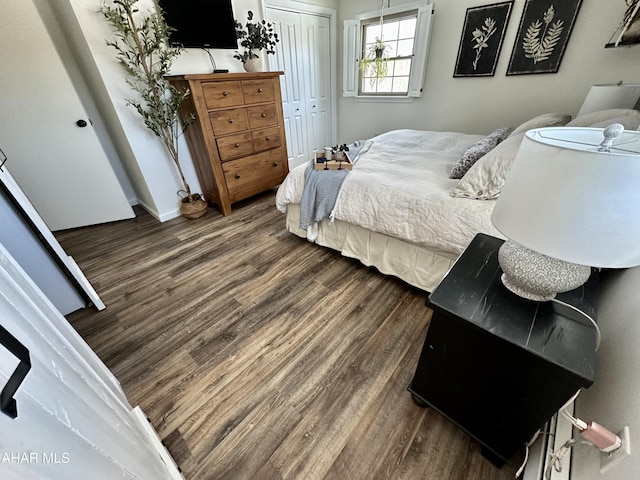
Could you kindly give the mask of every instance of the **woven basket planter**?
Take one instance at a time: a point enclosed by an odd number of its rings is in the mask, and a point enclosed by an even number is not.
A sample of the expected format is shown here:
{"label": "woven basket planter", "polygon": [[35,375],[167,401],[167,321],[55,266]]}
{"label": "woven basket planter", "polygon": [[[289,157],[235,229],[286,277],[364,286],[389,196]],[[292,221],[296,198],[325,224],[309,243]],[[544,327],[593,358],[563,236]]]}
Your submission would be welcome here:
{"label": "woven basket planter", "polygon": [[189,197],[182,197],[180,209],[181,215],[187,218],[192,219],[198,218],[206,214],[208,205],[207,201],[199,194],[191,194],[191,202]]}

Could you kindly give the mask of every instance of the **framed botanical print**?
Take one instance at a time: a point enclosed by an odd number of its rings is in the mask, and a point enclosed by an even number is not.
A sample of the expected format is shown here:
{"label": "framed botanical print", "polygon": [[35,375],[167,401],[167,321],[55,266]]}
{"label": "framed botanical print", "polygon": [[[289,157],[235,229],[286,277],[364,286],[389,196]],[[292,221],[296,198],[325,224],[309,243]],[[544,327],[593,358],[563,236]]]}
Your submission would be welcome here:
{"label": "framed botanical print", "polygon": [[605,46],[607,48],[640,44],[640,0],[626,0],[627,8],[620,23],[617,27],[611,39]]}
{"label": "framed botanical print", "polygon": [[507,72],[508,75],[543,73],[557,73],[576,18],[578,14],[582,0],[527,0],[525,4]]}
{"label": "framed botanical print", "polygon": [[470,8],[467,9],[453,77],[493,76],[501,49],[504,35],[514,1],[508,1],[500,3]]}

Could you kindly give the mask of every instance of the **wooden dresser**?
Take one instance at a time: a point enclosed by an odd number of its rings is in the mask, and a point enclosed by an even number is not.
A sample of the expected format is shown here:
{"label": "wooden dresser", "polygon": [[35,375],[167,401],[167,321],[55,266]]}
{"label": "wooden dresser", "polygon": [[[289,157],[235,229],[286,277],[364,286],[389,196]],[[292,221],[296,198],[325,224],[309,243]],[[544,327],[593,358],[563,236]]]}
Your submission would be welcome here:
{"label": "wooden dresser", "polygon": [[223,215],[231,214],[231,204],[279,185],[288,172],[288,164],[279,76],[284,72],[260,72],[254,73],[192,74],[166,77],[170,82],[180,88],[188,86],[192,93],[182,105],[182,114],[195,114],[196,121],[185,132],[205,196],[208,201],[217,205]]}

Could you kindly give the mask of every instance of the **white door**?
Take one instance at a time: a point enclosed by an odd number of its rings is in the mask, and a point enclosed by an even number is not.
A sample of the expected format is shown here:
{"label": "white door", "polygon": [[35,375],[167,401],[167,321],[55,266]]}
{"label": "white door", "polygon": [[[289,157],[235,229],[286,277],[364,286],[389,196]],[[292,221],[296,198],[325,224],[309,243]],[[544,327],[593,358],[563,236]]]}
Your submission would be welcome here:
{"label": "white door", "polygon": [[329,17],[285,10],[278,8],[266,7],[266,19],[274,24],[281,42],[276,46],[275,60],[270,60],[270,69],[286,72],[281,82],[290,169],[311,159],[314,153],[331,144],[332,131],[331,96],[331,74],[332,73],[330,23]]}
{"label": "white door", "polygon": [[6,166],[52,231],[134,217],[134,213],[121,187],[58,53],[32,0],[3,0],[0,4],[0,57],[3,61],[0,76],[0,146],[8,158]]}
{"label": "white door", "polygon": [[332,141],[331,136],[331,63],[330,40],[330,25],[329,18],[313,15],[300,15],[303,36],[304,78],[306,97],[306,108],[309,134],[308,147],[311,152],[320,151],[326,146],[330,146]]}
{"label": "white door", "polygon": [[68,479],[181,479],[173,461],[149,427],[139,409],[132,409],[115,378],[60,314],[52,306],[0,244],[0,388],[4,388],[0,418],[0,469],[3,479],[57,480]]}
{"label": "white door", "polygon": [[284,121],[286,134],[289,164],[289,170],[307,161],[311,158],[308,151],[308,136],[306,118],[306,101],[304,81],[303,53],[300,18],[299,14],[268,8],[267,13],[268,20],[273,23],[280,41],[276,48],[276,53],[273,60],[270,59],[270,69],[284,72],[281,82]]}

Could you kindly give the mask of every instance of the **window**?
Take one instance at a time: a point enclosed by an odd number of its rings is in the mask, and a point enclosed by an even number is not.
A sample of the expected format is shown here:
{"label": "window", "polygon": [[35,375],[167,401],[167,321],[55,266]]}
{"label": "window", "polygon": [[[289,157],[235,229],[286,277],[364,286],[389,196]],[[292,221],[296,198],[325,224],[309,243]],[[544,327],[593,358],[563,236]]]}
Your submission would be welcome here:
{"label": "window", "polygon": [[[362,40],[363,50],[360,56],[359,93],[369,95],[407,95],[413,55],[417,18],[417,10],[409,15],[391,19],[384,16],[382,22],[378,21],[363,22]],[[376,59],[376,46],[385,46],[380,58]],[[364,61],[368,67],[363,69]],[[376,65],[382,65],[377,70]],[[378,52],[382,51],[378,47]]]}
{"label": "window", "polygon": [[[344,21],[343,96],[369,98],[380,97],[387,98],[420,97],[422,93],[428,46],[430,24],[433,6],[423,1],[384,9],[380,24],[380,10],[360,14],[353,20]],[[373,50],[377,39],[381,40],[385,47],[382,62],[383,74],[376,75],[374,68],[370,65],[375,57]],[[370,62],[366,68],[359,66],[364,62]]]}

